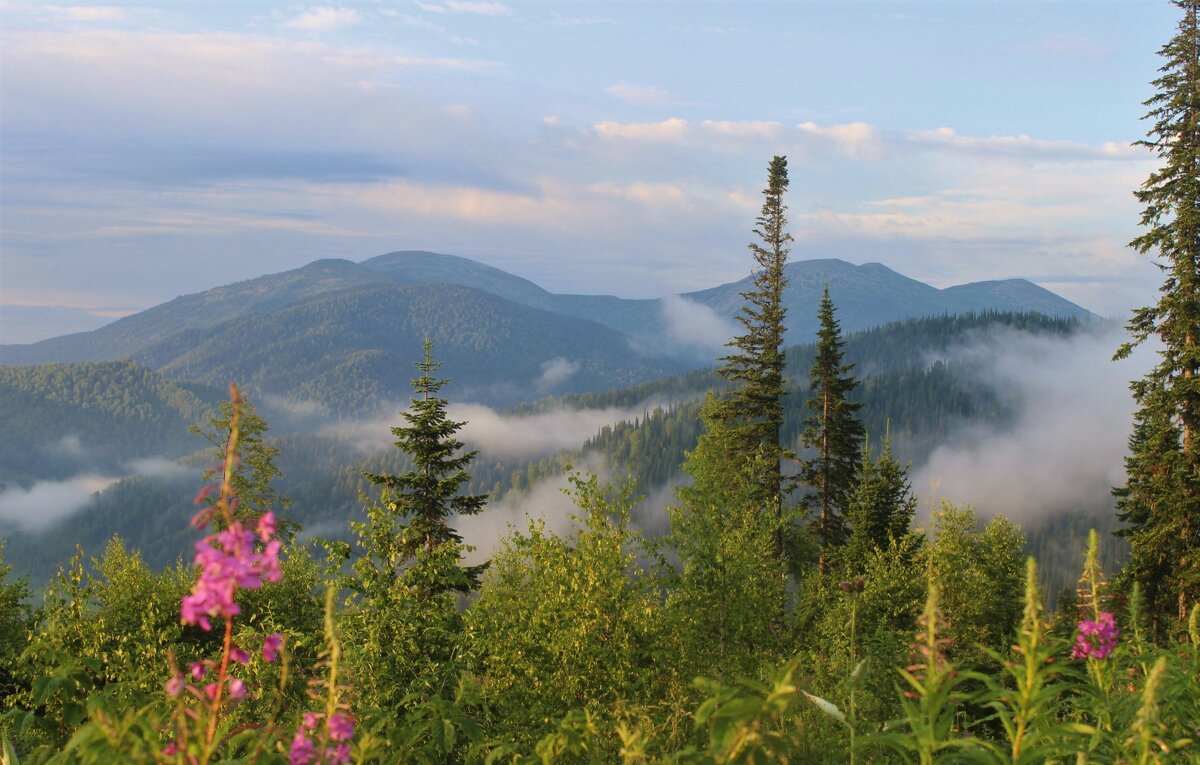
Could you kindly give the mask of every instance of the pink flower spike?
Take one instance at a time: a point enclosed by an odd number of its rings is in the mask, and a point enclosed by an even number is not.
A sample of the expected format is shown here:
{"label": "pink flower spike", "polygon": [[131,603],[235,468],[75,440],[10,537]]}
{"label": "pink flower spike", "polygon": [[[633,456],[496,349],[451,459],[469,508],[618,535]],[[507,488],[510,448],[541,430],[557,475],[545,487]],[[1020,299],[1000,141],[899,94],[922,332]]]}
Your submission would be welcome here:
{"label": "pink flower spike", "polygon": [[271,662],[275,661],[283,644],[283,636],[278,633],[273,633],[267,637],[264,641],[262,649],[262,657],[264,661]]}
{"label": "pink flower spike", "polygon": [[1100,612],[1096,621],[1085,620],[1080,622],[1077,629],[1076,641],[1071,654],[1071,658],[1096,659],[1100,660],[1107,658],[1116,647],[1119,631],[1115,623],[1115,618],[1113,614],[1108,612]]}
{"label": "pink flower spike", "polygon": [[341,744],[334,747],[327,748],[325,754],[325,762],[328,765],[343,765],[350,761],[350,750],[348,745]]}
{"label": "pink flower spike", "polygon": [[239,664],[248,664],[250,660],[249,654],[244,650],[236,646],[231,648],[230,655],[231,660]]}
{"label": "pink flower spike", "polygon": [[330,717],[328,725],[330,739],[334,741],[342,742],[350,740],[353,736],[354,730],[354,720],[353,716],[335,714]]}
{"label": "pink flower spike", "polygon": [[306,730],[312,731],[316,728],[323,715],[318,713],[306,712],[302,716],[302,727]]}
{"label": "pink flower spike", "polygon": [[192,662],[189,667],[190,674],[193,679],[199,679],[203,678],[207,671],[205,665],[201,662]]}
{"label": "pink flower spike", "polygon": [[268,511],[259,518],[256,531],[261,542],[266,543],[276,532],[276,520],[273,511]]}
{"label": "pink flower spike", "polygon": [[244,681],[238,678],[232,678],[229,682],[229,695],[231,699],[238,700],[242,699],[245,694],[245,686]]}
{"label": "pink flower spike", "polygon": [[293,739],[289,752],[289,765],[308,765],[312,760],[315,753],[315,749],[312,740],[302,731],[297,731]]}

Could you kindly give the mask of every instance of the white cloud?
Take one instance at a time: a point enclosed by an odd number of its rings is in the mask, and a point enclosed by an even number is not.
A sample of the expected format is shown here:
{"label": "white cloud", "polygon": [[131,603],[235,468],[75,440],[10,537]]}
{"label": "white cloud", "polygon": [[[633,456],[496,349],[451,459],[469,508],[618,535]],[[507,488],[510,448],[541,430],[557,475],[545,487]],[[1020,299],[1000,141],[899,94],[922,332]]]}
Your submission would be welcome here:
{"label": "white cloud", "polygon": [[291,28],[315,32],[333,31],[350,27],[359,23],[361,18],[357,10],[341,7],[330,7],[326,6],[307,9],[295,17],[285,22],[284,26]]}
{"label": "white cloud", "polygon": [[11,526],[26,531],[41,531],[72,515],[87,504],[93,494],[116,482],[119,479],[91,474],[82,474],[63,481],[38,481],[28,488],[12,487],[0,491],[0,526]]}
{"label": "white cloud", "polygon": [[913,131],[905,136],[911,142],[966,152],[1056,157],[1061,159],[1080,158],[1124,159],[1137,160],[1145,159],[1147,152],[1144,148],[1110,142],[1095,146],[1066,141],[1052,141],[1036,139],[1027,135],[978,137],[961,135],[948,126],[929,130]]}
{"label": "white cloud", "polygon": [[1127,382],[1142,375],[1154,363],[1153,349],[1142,347],[1130,361],[1111,362],[1112,351],[1126,338],[1119,328],[1109,327],[1100,332],[1086,332],[1064,338],[1003,331],[986,335],[963,355],[964,364],[973,370],[972,379],[992,388],[1001,399],[1012,402],[1017,414],[1009,427],[970,427],[934,451],[927,462],[914,473],[913,486],[926,508],[941,499],[972,504],[986,514],[1002,514],[1023,523],[1063,512],[1112,508],[1111,487],[1124,481],[1123,461],[1134,408]]}
{"label": "white cloud", "polygon": [[565,449],[577,449],[604,427],[636,418],[654,407],[649,403],[638,406],[623,408],[579,409],[558,409],[526,415],[507,415],[480,404],[452,404],[448,411],[450,418],[466,423],[460,433],[464,441],[485,454],[501,457],[537,457],[555,453]]}
{"label": "white cloud", "polygon": [[593,128],[596,134],[603,138],[639,141],[675,141],[682,140],[688,133],[688,121],[678,118],[670,118],[659,122],[637,123],[625,123],[614,121],[604,121],[596,123]]}
{"label": "white cloud", "polygon": [[783,124],[775,121],[722,121],[706,120],[701,123],[702,129],[715,135],[745,140],[776,139],[782,136],[784,128]]}
{"label": "white cloud", "polygon": [[442,4],[421,2],[417,2],[417,6],[423,10],[436,13],[444,13],[448,12],[463,13],[492,17],[509,16],[515,14],[511,7],[501,2],[492,2],[481,0],[476,1],[470,0],[447,0]]}
{"label": "white cloud", "polygon": [[878,157],[882,153],[883,147],[881,132],[877,127],[861,122],[822,126],[810,121],[796,125],[803,134],[816,137],[829,142],[840,152],[855,159],[870,159]]}
{"label": "white cloud", "polygon": [[93,22],[120,21],[126,19],[126,13],[122,8],[107,6],[52,6],[45,6],[43,10],[52,15],[67,21],[88,23]]}
{"label": "white cloud", "polygon": [[561,357],[557,357],[541,364],[542,373],[535,382],[535,388],[544,391],[550,391],[556,388],[576,374],[581,367],[580,362]]}
{"label": "white cloud", "polygon": [[663,318],[668,337],[671,342],[686,349],[710,353],[719,352],[731,338],[737,334],[737,325],[729,318],[721,315],[708,306],[688,300],[680,296],[666,296],[661,301]]}

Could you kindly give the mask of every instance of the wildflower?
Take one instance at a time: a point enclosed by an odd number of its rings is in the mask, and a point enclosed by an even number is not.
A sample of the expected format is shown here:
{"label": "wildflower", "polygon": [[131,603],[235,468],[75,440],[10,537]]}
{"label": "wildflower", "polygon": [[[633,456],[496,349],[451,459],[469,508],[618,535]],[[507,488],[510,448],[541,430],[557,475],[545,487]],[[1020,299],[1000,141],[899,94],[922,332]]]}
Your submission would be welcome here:
{"label": "wildflower", "polygon": [[218,683],[208,683],[204,689],[204,694],[210,701],[215,700],[218,692]]}
{"label": "wildflower", "polygon": [[312,760],[316,752],[312,740],[302,731],[297,731],[291,745],[289,752],[289,765],[308,765]]}
{"label": "wildflower", "polygon": [[185,686],[185,681],[182,674],[176,674],[166,683],[165,688],[166,692],[172,697],[178,696],[183,690]]}
{"label": "wildflower", "polygon": [[335,714],[330,717],[328,724],[329,732],[329,739],[340,742],[347,741],[353,737],[354,727],[354,718],[349,715],[343,715]]}
{"label": "wildflower", "polygon": [[192,662],[189,667],[191,677],[196,680],[203,678],[207,671],[205,665],[201,662]]}
{"label": "wildflower", "polygon": [[1088,658],[1103,659],[1109,656],[1115,648],[1119,631],[1115,624],[1115,619],[1113,614],[1109,612],[1100,612],[1096,621],[1084,620],[1079,623],[1077,632],[1076,641],[1071,654],[1072,658]]}
{"label": "wildflower", "polygon": [[329,765],[343,765],[350,761],[350,752],[348,744],[341,744],[336,746],[327,748],[325,752],[325,762]]}
{"label": "wildflower", "polygon": [[[230,618],[241,612],[234,598],[237,588],[256,589],[262,586],[263,581],[278,582],[283,577],[278,556],[282,544],[277,540],[266,541],[261,551],[255,549],[255,533],[234,521],[223,531],[206,536],[195,544],[194,562],[200,570],[200,575],[191,593],[183,598],[181,604],[181,618],[184,623],[198,625],[205,630],[211,630],[210,617]],[[268,529],[274,530],[273,517],[266,525],[260,522],[258,538],[263,540]]]}
{"label": "wildflower", "polygon": [[232,678],[229,683],[229,695],[231,699],[240,700],[245,695],[245,686],[244,681],[238,678]]}
{"label": "wildflower", "polygon": [[275,661],[282,646],[283,640],[283,636],[277,632],[268,636],[264,641],[262,649],[262,657],[264,661],[271,662]]}
{"label": "wildflower", "polygon": [[178,746],[176,742],[172,741],[165,746],[162,752],[163,755],[168,757],[173,756],[178,752]]}
{"label": "wildflower", "polygon": [[302,726],[305,730],[314,731],[323,715],[317,713],[305,712],[302,716]]}
{"label": "wildflower", "polygon": [[249,654],[244,650],[236,646],[231,648],[230,655],[230,659],[235,662],[241,664],[248,664],[250,659]]}

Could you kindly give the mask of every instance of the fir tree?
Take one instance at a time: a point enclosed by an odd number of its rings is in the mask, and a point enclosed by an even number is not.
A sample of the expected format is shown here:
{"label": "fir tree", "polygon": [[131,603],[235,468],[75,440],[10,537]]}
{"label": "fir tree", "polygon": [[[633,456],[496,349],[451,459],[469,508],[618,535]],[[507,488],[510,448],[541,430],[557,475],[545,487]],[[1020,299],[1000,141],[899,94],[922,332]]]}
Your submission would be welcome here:
{"label": "fir tree", "polygon": [[882,440],[880,455],[873,460],[869,443],[864,439],[859,473],[854,488],[848,498],[846,519],[850,528],[845,559],[851,569],[861,568],[873,551],[888,548],[892,541],[900,541],[910,530],[914,518],[917,501],[912,494],[907,468],[896,460],[892,452],[892,440],[889,432]]}
{"label": "fir tree", "polygon": [[1165,62],[1154,84],[1158,92],[1146,102],[1153,125],[1142,145],[1154,150],[1164,165],[1150,175],[1135,195],[1144,206],[1140,224],[1147,230],[1130,244],[1141,253],[1154,255],[1166,276],[1156,304],[1136,310],[1128,326],[1132,339],[1118,350],[1116,358],[1127,357],[1135,346],[1154,336],[1161,342],[1160,360],[1152,372],[1130,385],[1138,406],[1127,465],[1128,483],[1116,489],[1119,517],[1129,525],[1120,533],[1129,539],[1132,550],[1125,576],[1141,584],[1152,618],[1162,631],[1171,619],[1185,619],[1192,604],[1200,598],[1200,381],[1196,376],[1200,366],[1200,176],[1200,30],[1198,26],[1199,0],[1174,0],[1183,13],[1176,36],[1159,51]]}
{"label": "fir tree", "polygon": [[427,595],[450,590],[465,592],[475,589],[484,566],[461,567],[457,564],[465,551],[461,536],[450,524],[451,517],[478,514],[484,507],[487,495],[462,495],[459,490],[471,479],[466,469],[476,456],[476,451],[462,451],[464,444],[454,436],[465,423],[452,421],[447,416],[448,400],[436,396],[447,381],[433,377],[442,364],[433,360],[431,340],[425,339],[423,360],[416,364],[421,374],[412,383],[415,395],[408,411],[401,413],[408,425],[391,428],[397,446],[412,459],[413,469],[400,475],[363,473],[365,477],[381,489],[377,507],[380,523],[376,524],[385,536],[394,534],[393,540],[377,539],[381,550],[386,549],[393,564],[388,567],[396,575],[403,569],[404,579]]}
{"label": "fir tree", "polygon": [[[416,698],[446,692],[457,675],[456,649],[463,628],[458,595],[476,589],[484,566],[464,566],[461,559],[468,548],[450,523],[452,516],[477,514],[483,507],[486,496],[459,494],[469,477],[466,469],[476,452],[462,452],[463,443],[453,436],[464,424],[447,418],[447,400],[437,395],[446,382],[433,376],[441,364],[432,359],[432,344],[427,337],[409,410],[401,414],[408,424],[393,428],[397,446],[412,459],[413,469],[400,475],[363,473],[381,491],[378,500],[366,507],[366,522],[351,522],[363,554],[353,565],[354,574],[343,583],[358,601],[344,620],[349,646],[347,657],[362,696],[382,708],[396,709]],[[340,554],[349,556],[349,549],[343,543]]]}
{"label": "fir tree", "polygon": [[850,374],[854,365],[843,364],[843,341],[838,323],[834,317],[834,307],[826,285],[818,310],[820,325],[817,335],[815,358],[810,371],[810,397],[807,403],[810,414],[801,437],[802,444],[813,452],[813,456],[801,462],[800,480],[812,490],[802,501],[810,516],[815,515],[814,529],[820,545],[819,570],[825,573],[831,548],[843,544],[847,538],[845,515],[848,498],[859,470],[864,430],[856,415],[861,404],[848,399],[857,382]]}
{"label": "fir tree", "polygon": [[774,156],[769,165],[767,186],[763,191],[764,201],[754,232],[760,241],[748,245],[758,266],[753,277],[754,289],[741,295],[747,301],[737,319],[746,331],[728,344],[735,352],[722,358],[723,365],[717,372],[735,386],[733,392],[713,410],[714,417],[722,420],[730,440],[731,452],[743,465],[754,460],[759,472],[753,483],[755,498],[759,506],[772,509],[779,529],[776,534],[776,553],[782,555],[782,502],[784,491],[781,464],[786,452],[780,445],[783,415],[785,355],[783,350],[785,309],[782,297],[787,280],[784,270],[792,237],[786,231],[787,217],[783,196],[788,187],[787,157]]}

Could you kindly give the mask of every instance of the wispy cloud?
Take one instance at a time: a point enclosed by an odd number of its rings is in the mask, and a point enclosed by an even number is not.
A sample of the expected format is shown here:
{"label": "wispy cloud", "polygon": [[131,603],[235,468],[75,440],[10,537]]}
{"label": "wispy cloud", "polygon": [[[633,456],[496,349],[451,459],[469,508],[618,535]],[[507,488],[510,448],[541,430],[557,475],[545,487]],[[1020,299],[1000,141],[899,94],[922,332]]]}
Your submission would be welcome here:
{"label": "wispy cloud", "polygon": [[1073,142],[1036,139],[1027,135],[1005,136],[963,136],[950,127],[941,127],[934,129],[909,132],[905,137],[910,142],[967,152],[1070,158],[1074,157],[1119,160],[1140,160],[1146,158],[1147,152],[1143,148],[1109,141],[1095,146]]}
{"label": "wispy cloud", "polygon": [[51,5],[44,7],[44,11],[63,20],[74,22],[105,22],[120,21],[126,19],[126,13],[122,8],[107,6],[59,6]]}
{"label": "wispy cloud", "polygon": [[663,88],[651,86],[639,85],[622,82],[608,86],[605,90],[608,94],[624,102],[636,104],[675,105],[682,103],[682,99]]}
{"label": "wispy cloud", "polygon": [[418,7],[428,12],[439,13],[463,13],[490,17],[513,16],[515,11],[509,6],[501,2],[495,2],[484,0],[446,0],[442,3],[417,2]]}
{"label": "wispy cloud", "polygon": [[861,122],[823,126],[813,122],[805,122],[796,126],[803,134],[819,138],[830,143],[840,152],[855,159],[865,159],[878,157],[883,151],[882,133],[877,127]]}
{"label": "wispy cloud", "polygon": [[615,24],[616,20],[610,17],[592,16],[569,16],[556,12],[552,12],[550,18],[550,23],[555,26],[562,27],[582,27],[602,25]]}
{"label": "wispy cloud", "polygon": [[689,128],[688,121],[678,118],[671,118],[658,122],[632,123],[626,123],[615,121],[604,121],[596,123],[593,128],[596,134],[604,138],[643,141],[656,141],[679,140],[685,136]]}
{"label": "wispy cloud", "polygon": [[314,32],[321,32],[334,31],[360,24],[361,18],[357,10],[348,8],[323,6],[310,8],[283,23],[285,27]]}

